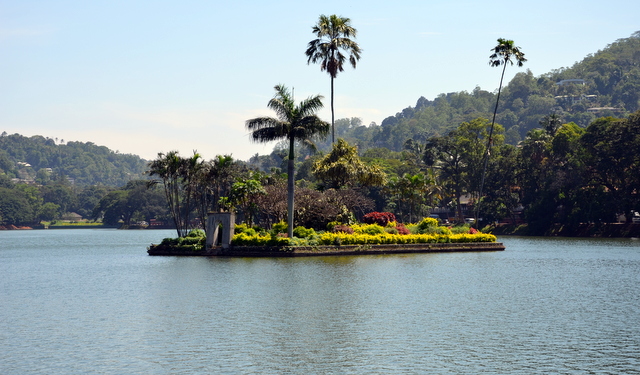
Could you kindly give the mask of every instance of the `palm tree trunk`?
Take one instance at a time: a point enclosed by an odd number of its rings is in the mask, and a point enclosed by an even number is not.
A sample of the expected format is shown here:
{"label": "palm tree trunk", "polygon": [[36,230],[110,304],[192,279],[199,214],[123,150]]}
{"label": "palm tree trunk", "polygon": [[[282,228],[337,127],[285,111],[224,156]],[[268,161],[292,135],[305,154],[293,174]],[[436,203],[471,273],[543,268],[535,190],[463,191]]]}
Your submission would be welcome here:
{"label": "palm tree trunk", "polygon": [[489,136],[487,142],[486,151],[484,159],[483,168],[480,187],[479,192],[478,199],[476,203],[475,215],[475,220],[474,224],[477,225],[478,221],[478,214],[480,203],[482,198],[484,182],[485,182],[486,171],[490,154],[490,150],[493,142],[492,138],[493,134],[496,116],[498,108],[502,85],[507,63],[505,61],[503,66],[503,70],[501,76],[500,84],[493,115]]}
{"label": "palm tree trunk", "polygon": [[331,123],[332,129],[332,144],[336,143],[335,142],[335,134],[334,115],[334,78],[335,77],[331,76],[331,111],[332,119]]}
{"label": "palm tree trunk", "polygon": [[293,136],[290,136],[290,144],[289,157],[287,169],[288,177],[287,187],[288,191],[287,204],[287,210],[288,218],[287,222],[288,224],[288,237],[291,238],[293,237],[294,213],[294,140]]}

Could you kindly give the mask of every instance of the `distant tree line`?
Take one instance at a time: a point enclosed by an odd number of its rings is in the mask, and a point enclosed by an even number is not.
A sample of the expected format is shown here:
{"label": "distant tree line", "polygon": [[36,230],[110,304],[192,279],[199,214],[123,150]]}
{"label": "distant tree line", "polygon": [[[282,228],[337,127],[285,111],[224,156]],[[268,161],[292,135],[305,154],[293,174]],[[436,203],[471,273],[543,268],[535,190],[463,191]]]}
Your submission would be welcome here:
{"label": "distant tree line", "polygon": [[89,142],[66,142],[41,136],[26,137],[18,134],[9,135],[4,131],[0,137],[0,173],[27,183],[34,182],[41,184],[63,177],[71,180],[75,185],[84,186],[89,185],[122,186],[132,180],[143,178],[147,162],[139,156],[115,152],[104,146],[99,146]]}

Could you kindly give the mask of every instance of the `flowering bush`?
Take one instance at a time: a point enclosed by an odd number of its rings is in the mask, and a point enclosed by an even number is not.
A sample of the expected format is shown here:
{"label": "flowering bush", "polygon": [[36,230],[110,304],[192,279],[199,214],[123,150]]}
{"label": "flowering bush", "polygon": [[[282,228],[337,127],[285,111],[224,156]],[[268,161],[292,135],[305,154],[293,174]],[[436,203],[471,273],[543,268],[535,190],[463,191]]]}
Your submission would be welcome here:
{"label": "flowering bush", "polygon": [[434,218],[428,217],[426,217],[421,220],[418,224],[418,228],[422,231],[429,230],[430,228],[434,228],[438,226],[438,220]]}
{"label": "flowering bush", "polygon": [[290,243],[290,239],[287,237],[276,236],[272,236],[268,234],[264,236],[260,235],[249,235],[245,233],[240,233],[233,236],[232,241],[232,245],[245,246],[288,246]]}
{"label": "flowering bush", "polygon": [[366,234],[373,235],[385,233],[385,229],[384,227],[377,224],[355,224],[351,226],[353,230],[356,234]]}
{"label": "flowering bush", "polygon": [[[279,230],[286,229],[286,223],[281,222],[275,225],[270,234],[263,231],[258,234],[251,228],[247,228],[233,236],[232,244],[242,246],[309,246],[326,245],[330,246],[355,245],[442,243],[495,242],[497,238],[491,234],[485,234],[467,226],[464,231],[456,230],[457,233],[452,233],[451,229],[445,227],[433,226],[431,218],[426,218],[418,224],[411,224],[407,227],[401,223],[393,222],[394,226],[388,226],[384,227],[377,224],[355,224],[351,226],[340,224],[333,227],[331,231],[317,233],[312,229],[307,229],[301,226],[294,229],[294,238],[289,238]],[[421,224],[429,233],[423,233],[420,229]],[[409,229],[418,231],[413,234]]]}
{"label": "flowering bush", "polygon": [[373,235],[365,234],[358,234],[350,235],[343,233],[332,233],[326,232],[319,236],[318,244],[323,245],[351,245],[374,244],[408,244],[431,243],[457,243],[480,242],[496,242],[495,235],[478,233],[473,235],[469,234],[442,235],[440,234],[423,234],[411,235],[391,234],[385,233]]}
{"label": "flowering bush", "polygon": [[383,227],[387,226],[388,223],[396,221],[396,218],[394,214],[389,212],[372,212],[363,216],[362,221],[367,224],[377,224]]}

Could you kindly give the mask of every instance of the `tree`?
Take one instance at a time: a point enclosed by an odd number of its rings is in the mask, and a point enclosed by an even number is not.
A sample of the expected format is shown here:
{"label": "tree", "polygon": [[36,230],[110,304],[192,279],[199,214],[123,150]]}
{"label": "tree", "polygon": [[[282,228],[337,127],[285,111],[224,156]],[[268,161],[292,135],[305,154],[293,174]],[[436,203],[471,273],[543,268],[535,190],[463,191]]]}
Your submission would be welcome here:
{"label": "tree", "polygon": [[308,57],[308,64],[321,62],[321,71],[327,71],[331,78],[331,107],[332,119],[331,123],[332,131],[332,143],[335,143],[334,81],[338,73],[344,71],[343,65],[347,58],[343,51],[348,55],[349,62],[354,69],[360,57],[361,50],[357,43],[349,38],[356,38],[357,30],[351,26],[351,20],[345,17],[320,15],[317,25],[313,26],[312,31],[318,37],[307,44],[306,56]]}
{"label": "tree", "polygon": [[232,185],[229,198],[231,204],[239,206],[242,210],[244,221],[247,225],[251,226],[257,210],[256,196],[266,193],[260,181],[252,176],[246,178],[240,178]]}
{"label": "tree", "polygon": [[[479,166],[482,162],[483,157],[486,153],[484,142],[488,137],[487,130],[490,126],[488,120],[482,118],[478,118],[471,121],[460,124],[458,128],[441,137],[433,137],[426,141],[424,160],[427,166],[432,167],[439,171],[439,180],[455,199],[457,208],[457,221],[464,221],[461,203],[462,194],[480,191],[477,184],[479,173]],[[498,124],[494,141],[500,145],[504,139],[502,126]]]}
{"label": "tree", "polygon": [[[487,140],[487,145],[482,175],[479,192],[480,198],[482,195],[487,166],[493,139],[493,134],[496,116],[498,108],[503,80],[507,64],[514,65],[514,60],[518,67],[522,67],[527,60],[524,55],[520,50],[520,47],[515,47],[513,40],[509,40],[500,38],[497,40],[498,45],[492,49],[493,52],[490,56],[490,60],[489,64],[493,67],[503,66],[494,112],[488,139]],[[477,209],[476,211],[476,223],[477,221]]]}
{"label": "tree", "polygon": [[601,186],[605,190],[609,201],[600,203],[615,208],[617,214],[625,213],[630,221],[630,211],[640,211],[640,194],[638,190],[640,183],[640,132],[640,110],[630,115],[627,119],[603,118],[597,120],[588,126],[585,133],[580,140],[586,152],[585,163],[591,186]]}
{"label": "tree", "polygon": [[151,186],[147,186],[147,180],[134,180],[129,182],[123,189],[112,191],[107,194],[101,199],[94,209],[93,216],[97,218],[102,217],[103,223],[109,225],[116,225],[122,220],[124,227],[128,226],[137,221],[149,220],[163,214],[166,210],[166,201],[160,189],[156,189],[157,185]]}
{"label": "tree", "polygon": [[344,139],[339,139],[337,143],[333,145],[332,151],[323,158],[314,163],[312,172],[317,179],[323,181],[325,187],[337,189],[344,187],[357,185],[366,186],[383,186],[386,182],[386,177],[384,171],[376,165],[368,165],[361,161],[358,155],[356,146],[350,146]]}
{"label": "tree", "polygon": [[[194,208],[193,206],[194,196],[198,188],[197,179],[199,172],[202,167],[203,163],[199,154],[195,151],[192,157],[186,158],[180,157],[177,151],[171,151],[166,154],[162,153],[158,153],[157,159],[149,163],[149,169],[147,173],[152,176],[158,176],[163,182],[165,193],[172,217],[179,237],[186,237],[189,227],[189,218]],[[158,183],[158,180],[149,180],[148,187]]]}
{"label": "tree", "polygon": [[197,187],[194,191],[194,196],[197,214],[201,226],[205,228],[208,213],[212,210],[215,212],[221,211],[220,198],[229,196],[232,184],[234,183],[234,174],[237,176],[240,169],[239,164],[229,155],[217,155],[214,159],[202,164],[197,173],[195,182]]}
{"label": "tree", "polygon": [[432,171],[428,171],[426,174],[420,173],[413,175],[406,173],[398,178],[391,178],[387,188],[392,197],[396,200],[398,211],[402,218],[407,218],[406,213],[408,213],[408,222],[412,222],[416,216],[426,214],[436,194],[435,178]]}
{"label": "tree", "polygon": [[263,143],[285,139],[289,141],[289,151],[287,169],[288,178],[287,187],[288,196],[287,200],[288,232],[289,238],[293,237],[294,211],[294,146],[296,141],[301,142],[308,147],[314,148],[313,139],[318,136],[324,136],[328,134],[330,125],[319,118],[315,113],[323,107],[321,95],[312,96],[302,101],[296,106],[291,92],[283,85],[278,85],[274,87],[276,94],[268,103],[268,107],[276,112],[277,117],[260,117],[252,119],[246,121],[246,128],[252,132],[253,141]]}
{"label": "tree", "polygon": [[0,225],[25,225],[33,223],[34,214],[34,210],[24,192],[17,189],[12,189],[0,187]]}

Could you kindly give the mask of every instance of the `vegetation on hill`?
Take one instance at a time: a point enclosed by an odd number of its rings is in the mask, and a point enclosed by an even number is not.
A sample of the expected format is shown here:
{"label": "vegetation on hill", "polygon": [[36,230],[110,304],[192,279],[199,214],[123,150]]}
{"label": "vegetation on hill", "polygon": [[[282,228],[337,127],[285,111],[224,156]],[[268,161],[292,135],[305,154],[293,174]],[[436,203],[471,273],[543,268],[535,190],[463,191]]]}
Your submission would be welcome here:
{"label": "vegetation on hill", "polygon": [[8,135],[5,131],[0,137],[0,172],[12,178],[16,178],[28,182],[35,181],[41,184],[61,177],[69,179],[77,186],[100,185],[115,187],[122,186],[131,180],[143,178],[147,162],[138,156],[129,154],[122,154],[115,152],[104,146],[99,146],[89,142],[65,142],[39,136],[26,137],[18,134]]}
{"label": "vegetation on hill", "polygon": [[[505,128],[505,142],[515,145],[523,139],[531,129],[535,129],[543,116],[555,114],[567,122],[573,122],[584,128],[598,117],[615,116],[622,117],[640,109],[640,30],[628,38],[620,39],[570,67],[557,69],[536,77],[531,71],[518,72],[502,91],[496,121]],[[497,94],[475,86],[474,90],[439,94],[433,101],[421,96],[414,106],[410,106],[395,114],[384,119],[381,124],[364,124],[357,118],[335,120],[336,137],[341,137],[351,144],[357,144],[362,153],[368,149],[383,147],[393,151],[402,151],[407,139],[423,142],[428,138],[443,135],[457,127],[461,122],[467,122],[480,117],[491,119]],[[326,151],[330,149],[330,140],[318,143],[319,148]]]}

